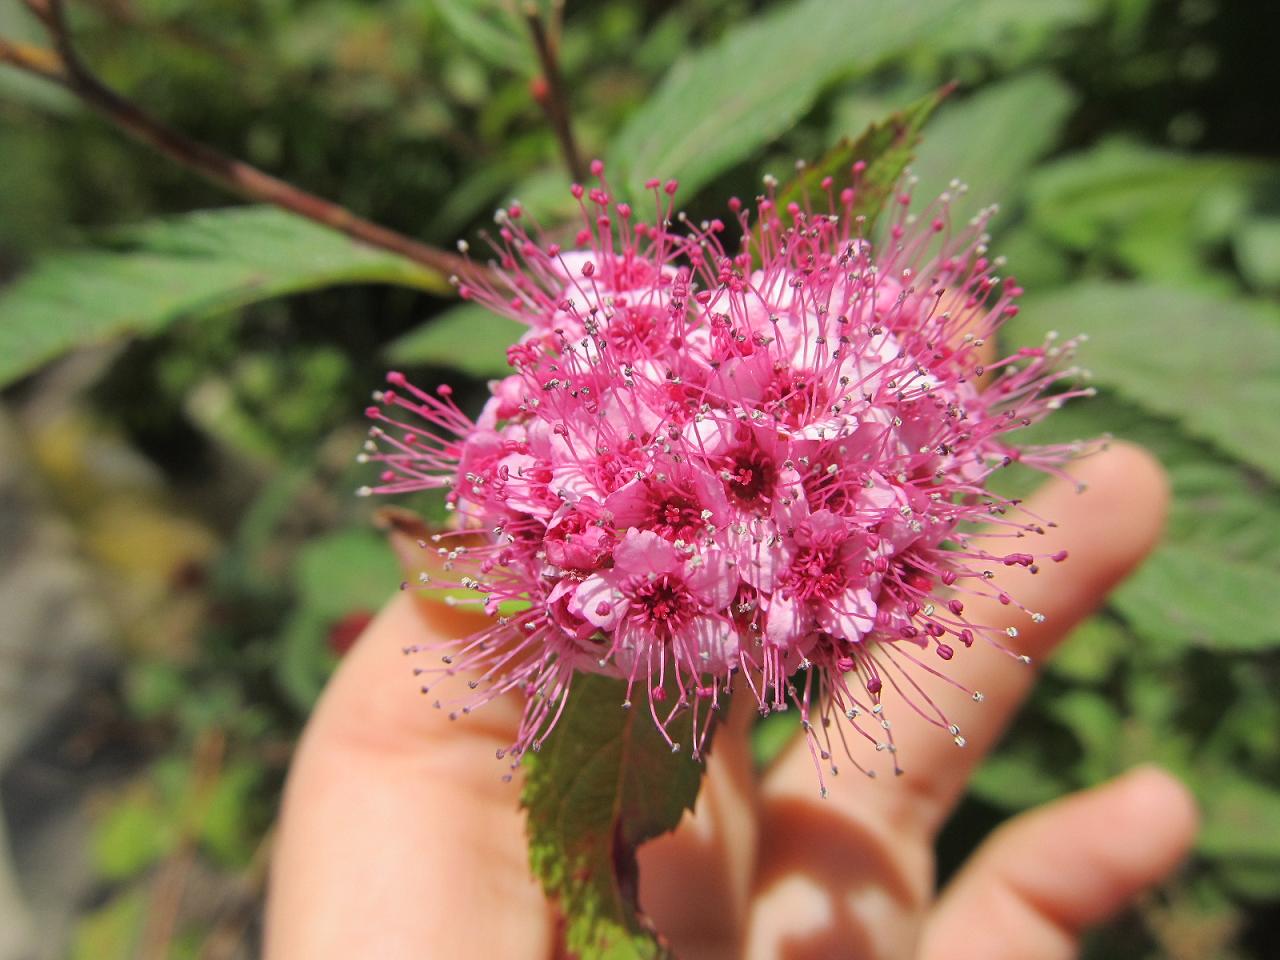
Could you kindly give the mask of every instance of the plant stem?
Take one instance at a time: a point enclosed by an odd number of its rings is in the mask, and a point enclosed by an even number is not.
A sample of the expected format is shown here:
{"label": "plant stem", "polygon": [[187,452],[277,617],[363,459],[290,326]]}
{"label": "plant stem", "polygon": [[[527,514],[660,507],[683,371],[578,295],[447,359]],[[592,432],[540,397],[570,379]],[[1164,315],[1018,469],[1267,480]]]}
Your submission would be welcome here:
{"label": "plant stem", "polygon": [[571,177],[578,182],[584,181],[587,172],[577,148],[572,129],[568,100],[559,67],[554,44],[537,9],[530,5],[525,10],[525,15],[546,83],[546,94],[536,98],[546,114],[558,140],[563,158]]}
{"label": "plant stem", "polygon": [[140,107],[102,82],[81,60],[72,43],[62,0],[23,0],[27,7],[43,22],[54,44],[54,50],[11,42],[0,37],[0,61],[64,87],[133,138],[210,181],[245,198],[277,206],[371,246],[384,249],[444,275],[474,276],[480,269],[463,258],[374,223],[333,202],[313,194],[175,130],[146,113]]}

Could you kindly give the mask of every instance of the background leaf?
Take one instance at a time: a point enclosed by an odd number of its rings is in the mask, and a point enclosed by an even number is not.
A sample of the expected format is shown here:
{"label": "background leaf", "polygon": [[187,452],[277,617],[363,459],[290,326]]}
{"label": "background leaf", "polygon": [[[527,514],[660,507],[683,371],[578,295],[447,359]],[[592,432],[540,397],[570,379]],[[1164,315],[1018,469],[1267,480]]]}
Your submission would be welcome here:
{"label": "background leaf", "polygon": [[[1112,604],[1141,634],[1166,652],[1187,646],[1198,646],[1219,651],[1257,651],[1280,646],[1280,569],[1229,561],[1191,548],[1165,545],[1149,558],[1139,571],[1113,595]],[[1247,604],[1239,602],[1242,597],[1251,598]]]}
{"label": "background leaf", "polygon": [[328,229],[273,208],[247,207],[202,212],[113,231],[102,248],[48,254],[0,294],[0,385],[13,380],[70,347],[96,343],[126,333],[153,332],[177,320],[208,315],[297,292],[350,283],[390,283],[438,292],[449,291],[447,278],[390,253],[368,248]]}
{"label": "background leaf", "polygon": [[496,314],[480,304],[462,303],[449,309],[389,344],[386,349],[387,359],[396,365],[434,365],[455,369],[479,378],[496,378],[505,376],[512,372],[507,362],[507,348],[516,342],[527,329],[525,325]]}
{"label": "background leaf", "polygon": [[1252,196],[1273,193],[1280,183],[1280,164],[1228,156],[1192,156],[1142,146],[1123,140],[1113,140],[1049,165],[1037,173],[1029,186],[1029,215],[1039,231],[1070,248],[1109,258],[1148,279],[1184,286],[1202,286],[1218,292],[1231,290],[1230,282],[1209,272],[1204,263],[1205,248],[1212,245],[1222,213],[1248,205]]}
{"label": "background leaf", "polygon": [[382,536],[366,530],[354,529],[311,540],[298,554],[293,573],[298,600],[284,629],[276,669],[278,681],[292,701],[309,708],[319,695],[336,662],[337,654],[328,641],[331,632],[346,616],[370,615],[384,604],[401,579],[400,568]]}
{"label": "background leaf", "polygon": [[1197,841],[1198,849],[1215,857],[1238,859],[1242,861],[1280,861],[1280,790],[1226,771],[1221,771],[1205,779],[1212,801]]}
{"label": "background leaf", "polygon": [[866,72],[942,27],[960,4],[951,0],[901,0],[889,5],[870,0],[802,0],[733,28],[717,43],[679,59],[652,97],[632,115],[614,140],[610,154],[622,171],[622,182],[637,194],[648,177],[678,178],[686,196],[788,129],[812,104],[818,93],[838,75]]}
{"label": "background leaf", "polygon": [[1280,418],[1267,413],[1280,409],[1280,311],[1270,304],[1224,299],[1163,286],[1097,282],[1079,284],[1053,294],[1029,299],[1008,328],[1007,336],[1021,343],[1039,342],[1050,329],[1068,336],[1087,331],[1090,341],[1081,348],[1080,358],[1099,383],[1150,412],[1177,419],[1189,433],[1280,479]]}
{"label": "background leaf", "polygon": [[[1079,100],[1068,85],[1051,72],[1039,70],[1019,75],[984,88],[969,97],[942,105],[910,167],[919,181],[914,196],[927,203],[945,190],[954,178],[968,185],[965,208],[973,211],[997,202],[1004,206],[1015,202],[1024,178],[1034,163],[1058,142],[1065,122]],[[1003,215],[995,225],[1007,220]]]}

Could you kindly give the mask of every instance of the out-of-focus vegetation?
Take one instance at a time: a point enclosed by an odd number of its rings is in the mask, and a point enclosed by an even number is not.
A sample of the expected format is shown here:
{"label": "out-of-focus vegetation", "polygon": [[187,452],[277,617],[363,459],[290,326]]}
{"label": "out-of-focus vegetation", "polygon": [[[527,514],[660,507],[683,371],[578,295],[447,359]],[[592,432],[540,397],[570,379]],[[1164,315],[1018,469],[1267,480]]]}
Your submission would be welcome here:
{"label": "out-of-focus vegetation", "polygon": [[[560,47],[579,143],[625,186],[650,175],[681,178],[684,206],[697,217],[861,128],[952,79],[961,85],[932,121],[914,167],[922,197],[964,179],[973,205],[1001,203],[994,245],[1029,292],[1010,341],[1082,331],[1099,398],[1069,407],[1036,433],[1063,439],[1109,432],[1148,444],[1170,468],[1176,498],[1167,539],[1149,564],[1069,642],[943,839],[944,867],[956,862],[1004,815],[1153,758],[1184,776],[1198,792],[1207,820],[1194,861],[1172,885],[1093,939],[1090,957],[1271,957],[1280,926],[1280,140],[1272,114],[1279,18],[1270,5],[1222,0],[804,0],[790,2],[607,0],[568,5]],[[251,956],[266,837],[292,743],[329,670],[400,577],[354,488],[367,479],[355,465],[365,396],[390,362],[479,395],[486,377],[502,371],[508,327],[432,293],[442,279],[270,209],[247,208],[120,135],[59,90],[7,70],[0,74],[0,367],[14,450],[44,512],[70,527],[92,601],[107,612],[110,669],[91,675],[68,720],[36,740],[76,743],[57,762],[93,773],[74,797],[92,816],[92,881],[67,948],[75,958]],[[373,219],[441,246],[478,231],[496,204],[514,197],[550,224],[568,197],[556,143],[530,91],[539,71],[523,24],[502,0],[82,0],[71,11],[84,56],[110,83],[173,125]],[[0,36],[39,39],[37,28],[16,0],[0,0]],[[30,779],[0,780],[6,804],[39,821],[19,795]]]}

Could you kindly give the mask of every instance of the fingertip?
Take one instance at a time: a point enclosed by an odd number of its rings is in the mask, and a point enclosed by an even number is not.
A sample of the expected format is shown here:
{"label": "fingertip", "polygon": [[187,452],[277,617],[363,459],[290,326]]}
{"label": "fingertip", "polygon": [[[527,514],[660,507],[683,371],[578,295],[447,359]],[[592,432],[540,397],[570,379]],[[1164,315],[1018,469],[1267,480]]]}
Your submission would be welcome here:
{"label": "fingertip", "polygon": [[1171,487],[1168,475],[1160,461],[1146,448],[1127,441],[1112,441],[1101,455],[1082,460],[1075,478],[1090,491],[1105,494],[1110,501],[1140,509],[1141,516],[1147,520],[1151,544],[1158,537],[1168,513],[1171,497]]}
{"label": "fingertip", "polygon": [[[1071,478],[1074,484],[1060,483],[1046,487],[1030,503],[1031,512],[1046,519],[1052,526],[1050,544],[1067,552],[1064,567],[1072,586],[1058,598],[1065,602],[1054,604],[1049,597],[1041,603],[1074,611],[1070,623],[1081,618],[1150,553],[1161,537],[1169,508],[1170,490],[1168,478],[1160,462],[1144,448],[1127,442],[1118,442],[1096,455],[1083,458],[1072,465]],[[1036,593],[1029,580],[1012,571],[1004,576],[1010,594],[1021,579],[1029,596]]]}
{"label": "fingertip", "polygon": [[1162,874],[1170,870],[1186,856],[1192,846],[1199,826],[1200,814],[1196,799],[1186,784],[1165,769],[1150,763],[1133,768],[1112,784],[1123,793],[1121,802],[1135,828],[1135,837],[1145,840],[1151,857],[1160,862],[1155,864],[1157,873]]}

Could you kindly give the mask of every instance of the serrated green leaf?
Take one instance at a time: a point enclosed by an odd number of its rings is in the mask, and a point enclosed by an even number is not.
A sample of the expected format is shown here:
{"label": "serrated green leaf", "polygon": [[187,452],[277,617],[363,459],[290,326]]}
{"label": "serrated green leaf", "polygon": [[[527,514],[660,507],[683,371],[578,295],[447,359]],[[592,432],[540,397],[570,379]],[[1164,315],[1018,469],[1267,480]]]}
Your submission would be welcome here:
{"label": "serrated green leaf", "polygon": [[869,0],[802,0],[735,26],[716,43],[687,55],[675,64],[652,97],[633,113],[608,153],[621,170],[621,183],[637,195],[647,177],[678,178],[686,197],[785,131],[807,111],[823,88],[837,75],[867,72],[946,25],[961,4],[950,0],[899,0],[891,5]]}
{"label": "serrated green leaf", "polygon": [[1173,649],[1191,646],[1226,652],[1260,651],[1280,647],[1280,569],[1225,560],[1206,551],[1183,546],[1168,545],[1158,549],[1112,597],[1111,604],[1137,631],[1155,645]]}
{"label": "serrated green leaf", "polygon": [[1076,285],[1048,295],[1028,298],[1006,331],[1012,342],[1037,342],[1051,329],[1068,336],[1083,332],[1091,338],[1080,350],[1080,361],[1092,371],[1098,383],[1148,411],[1177,420],[1187,432],[1280,479],[1280,418],[1269,414],[1280,409],[1280,312],[1273,305],[1239,299],[1224,299],[1166,286],[1099,282]]}
{"label": "serrated green leaf", "polygon": [[512,373],[507,361],[507,349],[528,329],[524,325],[496,314],[479,304],[463,303],[447,310],[389,344],[384,353],[390,362],[402,365],[433,365],[455,369],[478,378],[499,378]]}
{"label": "serrated green leaf", "polygon": [[1273,190],[1280,184],[1280,164],[1228,156],[1180,154],[1113,140],[1085,152],[1071,155],[1038,170],[1028,186],[1028,214],[1039,231],[1072,249],[1103,255],[1149,279],[1182,285],[1206,285],[1227,289],[1230,282],[1211,273],[1200,259],[1199,247],[1210,239],[1202,225],[1211,233],[1223,226],[1217,221],[1223,209],[1247,210],[1238,198]]}
{"label": "serrated green leaf", "polygon": [[525,757],[526,779],[522,800],[527,811],[531,863],[548,894],[558,899],[566,920],[565,937],[570,954],[615,960],[647,960],[672,956],[649,929],[637,906],[635,850],[643,842],[673,829],[695,802],[704,767],[690,757],[688,713],[671,727],[672,738],[685,740],[679,752],[672,752],[643,706],[623,710],[626,682],[590,674],[576,677],[564,714],[541,751]]}
{"label": "serrated green leaf", "polygon": [[274,208],[246,207],[195,213],[114,231],[103,238],[104,246],[53,253],[41,259],[0,294],[0,386],[19,377],[66,350],[129,333],[153,333],[180,319],[205,316],[276,297],[338,284],[388,283],[441,292],[450,290],[446,278],[398,256],[359,244],[340,234]]}
{"label": "serrated green leaf", "polygon": [[1032,165],[1058,142],[1063,127],[1078,98],[1068,85],[1049,71],[1032,71],[979,90],[969,98],[942,105],[910,167],[918,180],[914,193],[922,201],[930,201],[946,189],[953,178],[968,184],[965,208],[975,210],[997,202],[1003,205],[1013,203],[1022,191],[1024,178]]}
{"label": "serrated green leaf", "polygon": [[922,129],[949,91],[945,88],[929,94],[884,120],[871,125],[855,139],[841,141],[816,163],[808,165],[802,173],[779,191],[778,204],[780,208],[819,194],[821,181],[829,175],[841,183],[847,182],[851,165],[860,160],[866,164],[854,205],[854,215],[865,215],[871,222],[879,214],[913,156]]}
{"label": "serrated green leaf", "polygon": [[[1173,499],[1165,534],[1168,543],[1190,547],[1212,556],[1247,564],[1259,564],[1280,568],[1280,488],[1261,479],[1255,471],[1224,458],[1218,450],[1183,433],[1175,422],[1153,416],[1106,393],[1085,402],[1075,401],[1019,435],[1023,443],[1063,443],[1109,434],[1143,445],[1161,460],[1171,480]],[[1033,478],[1025,474],[1008,477],[1019,480],[1015,495],[1029,494]]]}

